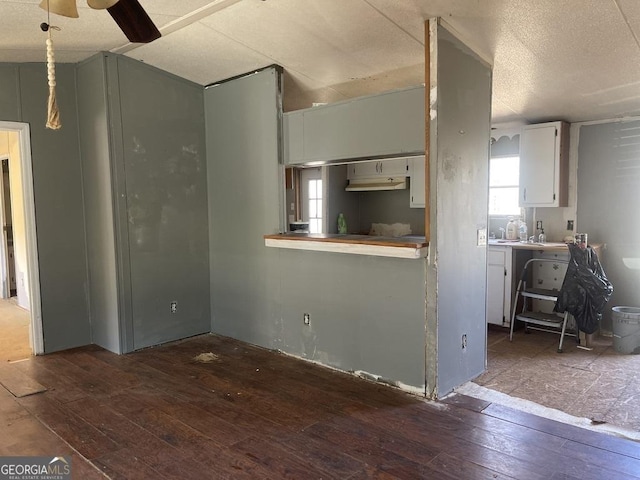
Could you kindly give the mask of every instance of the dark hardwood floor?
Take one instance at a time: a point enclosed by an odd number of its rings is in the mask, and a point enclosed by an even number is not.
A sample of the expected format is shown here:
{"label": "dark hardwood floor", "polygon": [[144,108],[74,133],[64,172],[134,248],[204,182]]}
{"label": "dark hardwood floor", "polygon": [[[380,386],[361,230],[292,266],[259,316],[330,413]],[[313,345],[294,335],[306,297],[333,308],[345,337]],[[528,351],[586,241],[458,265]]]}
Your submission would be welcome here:
{"label": "dark hardwood floor", "polygon": [[[119,357],[97,347],[82,348],[1,366],[0,378],[21,378],[48,388],[46,392],[17,398],[0,386],[0,455],[72,455],[74,478],[155,479],[284,479],[397,479],[640,479],[640,444],[559,423],[467,397],[455,396],[442,403],[429,402],[387,387],[225,338],[207,335]],[[211,363],[196,362],[194,356],[211,352]]]}

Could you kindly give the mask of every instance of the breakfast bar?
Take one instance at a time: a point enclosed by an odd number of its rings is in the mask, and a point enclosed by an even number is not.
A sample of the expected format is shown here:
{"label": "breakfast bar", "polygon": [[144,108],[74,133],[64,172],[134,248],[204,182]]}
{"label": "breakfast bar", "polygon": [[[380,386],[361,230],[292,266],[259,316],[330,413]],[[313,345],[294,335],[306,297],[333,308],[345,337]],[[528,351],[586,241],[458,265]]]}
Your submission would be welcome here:
{"label": "breakfast bar", "polygon": [[388,237],[367,235],[341,234],[317,234],[295,233],[282,233],[284,234],[264,235],[265,246],[270,247],[329,252],[390,257],[398,258],[413,259],[427,258],[428,254],[428,244],[423,236]]}

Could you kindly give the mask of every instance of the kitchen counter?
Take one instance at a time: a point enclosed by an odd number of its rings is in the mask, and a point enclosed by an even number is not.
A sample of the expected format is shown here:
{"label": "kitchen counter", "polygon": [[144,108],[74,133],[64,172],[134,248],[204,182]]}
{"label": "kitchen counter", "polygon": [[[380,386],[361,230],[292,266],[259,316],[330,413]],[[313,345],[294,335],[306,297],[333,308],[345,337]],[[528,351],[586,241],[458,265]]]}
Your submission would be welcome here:
{"label": "kitchen counter", "polygon": [[567,248],[566,243],[559,242],[531,243],[523,243],[519,241],[503,240],[494,240],[490,239],[488,242],[488,246],[503,246],[521,250],[547,251],[552,250],[563,250]]}
{"label": "kitchen counter", "polygon": [[[567,251],[567,244],[563,242],[530,243],[521,243],[520,241],[502,240],[496,240],[490,239],[487,245],[492,246],[509,247],[515,250],[542,251]],[[603,244],[589,244],[596,252],[599,257],[602,245]]]}
{"label": "kitchen counter", "polygon": [[396,237],[390,237],[344,234],[319,234],[286,233],[264,236],[266,247],[272,247],[353,254],[392,257],[397,258],[415,259],[426,258],[428,254],[428,244],[423,237],[418,236]]}

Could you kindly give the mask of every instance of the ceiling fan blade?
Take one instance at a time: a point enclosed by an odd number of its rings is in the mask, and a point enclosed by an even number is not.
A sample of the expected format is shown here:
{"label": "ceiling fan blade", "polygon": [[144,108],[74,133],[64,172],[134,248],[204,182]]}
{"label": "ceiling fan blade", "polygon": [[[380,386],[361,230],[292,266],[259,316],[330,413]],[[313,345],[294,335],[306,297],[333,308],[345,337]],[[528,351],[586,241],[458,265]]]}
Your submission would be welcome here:
{"label": "ceiling fan blade", "polygon": [[161,34],[144,9],[137,0],[120,0],[112,6],[106,9],[110,14],[130,41],[138,43],[148,43],[160,37]]}

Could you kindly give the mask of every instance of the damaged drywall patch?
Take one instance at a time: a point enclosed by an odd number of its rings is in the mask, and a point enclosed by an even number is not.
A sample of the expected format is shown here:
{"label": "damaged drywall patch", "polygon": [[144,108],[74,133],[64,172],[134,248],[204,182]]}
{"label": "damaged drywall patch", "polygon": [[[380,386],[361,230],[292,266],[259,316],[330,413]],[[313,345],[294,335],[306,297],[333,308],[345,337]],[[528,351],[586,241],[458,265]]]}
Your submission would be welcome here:
{"label": "damaged drywall patch", "polygon": [[397,388],[409,393],[420,396],[424,396],[424,386],[420,387],[416,387],[405,384],[401,382],[388,379],[384,377],[360,370],[358,370],[349,372],[361,378],[378,383],[383,383],[383,384]]}
{"label": "damaged drywall patch", "polygon": [[435,86],[430,89],[430,119],[434,121],[437,117],[437,86]]}
{"label": "damaged drywall patch", "polygon": [[278,353],[294,358],[306,361],[312,363],[321,367],[329,369],[342,374],[350,374],[369,381],[379,383],[399,389],[407,393],[424,398],[425,392],[425,386],[417,387],[405,384],[402,382],[390,380],[384,377],[359,370],[350,370],[346,371],[338,367],[332,366],[325,362],[328,360],[320,361],[296,355],[282,351],[278,351]]}

